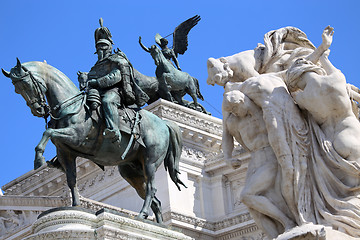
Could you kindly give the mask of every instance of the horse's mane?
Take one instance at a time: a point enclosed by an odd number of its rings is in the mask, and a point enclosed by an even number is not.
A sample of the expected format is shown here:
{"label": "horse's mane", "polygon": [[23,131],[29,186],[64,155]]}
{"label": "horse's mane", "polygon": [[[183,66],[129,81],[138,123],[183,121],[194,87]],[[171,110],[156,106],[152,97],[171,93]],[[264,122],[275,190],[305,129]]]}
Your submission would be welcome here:
{"label": "horse's mane", "polygon": [[28,62],[21,64],[25,67],[32,73],[35,78],[39,80],[42,79],[46,81],[54,81],[57,83],[55,84],[60,84],[64,86],[69,90],[73,90],[74,92],[78,92],[79,90],[76,86],[66,75],[56,68],[50,65],[45,62],[33,61],[29,62]]}

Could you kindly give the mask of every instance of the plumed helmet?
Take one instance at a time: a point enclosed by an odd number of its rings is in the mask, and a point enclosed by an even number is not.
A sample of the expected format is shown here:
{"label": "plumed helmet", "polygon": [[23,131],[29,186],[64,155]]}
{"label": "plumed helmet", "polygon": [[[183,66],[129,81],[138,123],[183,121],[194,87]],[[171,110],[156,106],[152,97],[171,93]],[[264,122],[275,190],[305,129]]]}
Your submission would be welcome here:
{"label": "plumed helmet", "polygon": [[168,44],[168,40],[167,39],[162,37],[158,32],[155,36],[155,41],[159,46],[166,45]]}
{"label": "plumed helmet", "polygon": [[95,45],[99,44],[100,43],[104,43],[110,45],[114,44],[112,38],[112,36],[108,28],[103,26],[103,19],[101,18],[99,19],[100,27],[95,30]]}

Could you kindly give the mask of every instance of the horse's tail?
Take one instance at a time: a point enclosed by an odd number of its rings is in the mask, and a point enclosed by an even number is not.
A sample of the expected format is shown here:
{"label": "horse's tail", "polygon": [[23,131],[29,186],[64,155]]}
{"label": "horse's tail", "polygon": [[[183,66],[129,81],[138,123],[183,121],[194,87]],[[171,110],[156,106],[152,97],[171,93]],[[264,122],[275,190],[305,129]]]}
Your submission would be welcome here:
{"label": "horse's tail", "polygon": [[194,81],[196,88],[196,92],[197,96],[200,100],[204,101],[204,99],[200,91],[200,89],[198,79],[197,79],[194,77],[192,77]]}
{"label": "horse's tail", "polygon": [[168,121],[164,120],[169,130],[170,135],[168,151],[165,159],[164,162],[165,169],[169,172],[170,177],[177,187],[178,187],[179,191],[181,191],[179,184],[183,185],[186,189],[187,188],[183,182],[178,178],[178,174],[180,174],[179,169],[179,164],[182,148],[182,135],[179,126],[174,123],[170,121]]}

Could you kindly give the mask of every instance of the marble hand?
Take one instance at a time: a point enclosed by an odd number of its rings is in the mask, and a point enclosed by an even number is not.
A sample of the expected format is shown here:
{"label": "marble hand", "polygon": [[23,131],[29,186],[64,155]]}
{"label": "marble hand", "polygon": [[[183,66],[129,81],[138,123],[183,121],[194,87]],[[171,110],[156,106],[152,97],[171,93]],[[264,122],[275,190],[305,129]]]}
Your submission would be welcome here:
{"label": "marble hand", "polygon": [[329,26],[327,26],[324,30],[322,36],[323,44],[326,50],[327,49],[330,47],[330,46],[332,42],[334,32],[334,28],[333,28]]}

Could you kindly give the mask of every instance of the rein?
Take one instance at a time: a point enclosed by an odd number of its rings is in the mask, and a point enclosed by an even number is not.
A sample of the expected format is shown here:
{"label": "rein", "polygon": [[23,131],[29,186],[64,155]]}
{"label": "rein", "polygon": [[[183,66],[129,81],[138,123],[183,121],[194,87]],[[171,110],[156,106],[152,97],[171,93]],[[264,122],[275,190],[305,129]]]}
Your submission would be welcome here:
{"label": "rein", "polygon": [[29,73],[30,77],[31,80],[35,88],[36,92],[37,95],[40,100],[39,104],[44,107],[46,108],[46,112],[43,118],[44,118],[45,122],[45,128],[47,129],[48,124],[47,119],[47,118],[50,113],[51,109],[49,105],[47,104],[44,92],[41,89],[40,84],[46,89],[47,89],[40,81],[36,80],[36,79],[33,75],[31,71],[26,71]]}
{"label": "rein", "polygon": [[[81,109],[83,104],[80,105],[79,109],[76,111],[72,113],[61,116],[62,111],[67,108],[81,99],[82,99],[84,103],[86,98],[85,92],[80,92],[74,96],[71,97],[60,103],[54,107],[52,108],[48,105],[46,99],[45,94],[41,89],[41,84],[44,89],[47,89],[42,82],[38,81],[33,75],[31,71],[30,71],[26,69],[28,74],[27,74],[20,79],[22,79],[28,75],[29,74],[37,95],[38,95],[39,103],[40,105],[46,108],[46,113],[43,118],[45,119],[45,127],[47,130],[48,123],[47,119],[49,115],[53,120],[59,120],[63,118],[68,115],[74,115],[80,112]],[[57,112],[58,117],[55,117],[53,113]]]}
{"label": "rein", "polygon": [[[55,120],[59,120],[63,118],[68,115],[75,115],[80,112],[81,109],[83,104],[80,105],[78,109],[74,112],[72,113],[66,114],[63,116],[61,116],[62,111],[68,107],[75,103],[79,100],[82,99],[82,103],[84,103],[86,98],[85,92],[80,92],[77,94],[67,99],[61,103],[57,105],[53,108],[49,112],[50,117]],[[59,111],[57,113],[57,115],[61,115],[59,117],[55,117],[54,114],[55,111]]]}
{"label": "rein", "polygon": [[[40,85],[46,89],[46,85],[45,87],[41,82],[37,81],[30,71],[29,71],[24,67],[22,68],[26,70],[25,75],[24,75],[20,77],[12,76],[12,79],[17,79],[12,81],[15,86],[18,82],[24,81],[24,78],[28,76],[29,74],[32,83],[33,83],[37,95],[37,99],[39,99],[39,103],[40,105],[45,107],[48,109],[50,109],[45,99],[45,96],[43,92],[41,89]],[[37,102],[37,101],[30,99],[30,104]]]}

